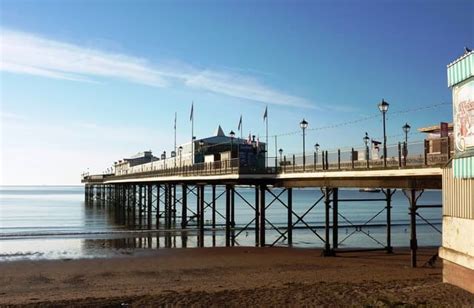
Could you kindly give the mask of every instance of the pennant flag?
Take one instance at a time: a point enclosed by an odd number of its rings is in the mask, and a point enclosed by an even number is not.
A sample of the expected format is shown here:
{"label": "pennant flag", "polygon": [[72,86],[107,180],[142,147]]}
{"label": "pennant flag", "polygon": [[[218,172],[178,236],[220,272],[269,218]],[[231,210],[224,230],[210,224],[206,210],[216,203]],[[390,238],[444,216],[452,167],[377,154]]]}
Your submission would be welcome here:
{"label": "pennant flag", "polygon": [[268,109],[267,111],[268,107],[269,106],[266,106],[265,111],[263,117],[264,122],[267,118],[268,116]]}
{"label": "pennant flag", "polygon": [[238,126],[238,130],[240,130],[242,125],[242,116],[241,114]]}
{"label": "pennant flag", "polygon": [[190,121],[194,120],[193,119],[193,101],[192,104],[190,115]]}

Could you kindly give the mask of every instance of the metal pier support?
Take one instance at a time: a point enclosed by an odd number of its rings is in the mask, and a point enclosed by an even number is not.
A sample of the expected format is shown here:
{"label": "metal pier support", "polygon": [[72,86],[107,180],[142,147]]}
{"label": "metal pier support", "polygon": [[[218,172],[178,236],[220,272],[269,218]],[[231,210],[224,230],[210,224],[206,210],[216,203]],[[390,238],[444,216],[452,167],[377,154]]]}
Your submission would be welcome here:
{"label": "metal pier support", "polygon": [[293,199],[292,188],[287,188],[287,211],[287,236],[288,246],[292,247],[293,231],[293,221],[292,223],[293,209],[292,205],[293,203]]}
{"label": "metal pier support", "polygon": [[148,185],[147,186],[147,221],[148,229],[151,229],[152,227],[152,211],[153,193],[152,195],[153,186],[154,185],[150,184]]}
{"label": "metal pier support", "polygon": [[216,227],[216,185],[212,185],[212,206],[211,204],[212,212],[212,228],[215,229]]}
{"label": "metal pier support", "polygon": [[259,245],[260,247],[264,247],[266,243],[265,242],[265,209],[266,205],[265,198],[267,187],[265,184],[263,184],[259,186],[259,236]]}
{"label": "metal pier support", "polygon": [[338,220],[338,188],[333,188],[332,191],[332,206],[333,204],[332,211],[333,216],[332,219],[333,228],[332,231],[333,231],[332,238],[333,246],[333,250],[338,248]]}
{"label": "metal pier support", "polygon": [[204,195],[204,190],[205,186],[203,185],[199,185],[197,186],[198,200],[198,216],[199,236],[199,247],[204,247],[204,202],[205,204]]}
{"label": "metal pier support", "polygon": [[410,227],[410,238],[411,260],[411,267],[417,267],[417,250],[418,246],[417,241],[416,225],[417,207],[417,202],[423,193],[423,190],[419,191],[418,195],[416,189],[412,189],[408,190],[403,191],[409,202]]}
{"label": "metal pier support", "polygon": [[226,247],[229,247],[230,245],[230,228],[231,222],[230,224],[231,219],[230,215],[231,217],[230,211],[231,213],[230,206],[230,193],[231,187],[230,185],[226,185],[226,198],[225,217],[225,239]]}
{"label": "metal pier support", "polygon": [[233,185],[231,188],[231,196],[230,200],[231,204],[230,203],[231,211],[231,236],[232,240],[231,242],[232,246],[235,246],[235,188]]}
{"label": "metal pier support", "polygon": [[259,238],[259,216],[260,218],[259,209],[259,203],[260,199],[259,194],[259,187],[257,186],[255,186],[255,245],[258,246],[259,246],[260,243]]}
{"label": "metal pier support", "polygon": [[161,187],[162,186],[158,184],[157,186],[156,199],[156,229],[159,229],[160,224],[160,220],[161,216],[160,211]]}
{"label": "metal pier support", "polygon": [[324,192],[325,202],[325,243],[324,254],[325,256],[329,256],[333,255],[333,251],[331,250],[330,239],[330,206],[331,200],[330,195],[331,189],[327,187],[323,188],[322,187],[323,194]]}
{"label": "metal pier support", "polygon": [[182,207],[182,211],[181,216],[182,214],[181,221],[181,228],[184,229],[187,227],[187,186],[188,185],[184,184],[182,186],[182,197],[181,201]]}
{"label": "metal pier support", "polygon": [[392,207],[391,203],[393,194],[397,191],[395,190],[387,189],[386,191],[382,190],[386,197],[386,247],[387,253],[391,253],[393,252],[393,248],[391,244],[391,227],[392,229],[391,222],[391,211]]}

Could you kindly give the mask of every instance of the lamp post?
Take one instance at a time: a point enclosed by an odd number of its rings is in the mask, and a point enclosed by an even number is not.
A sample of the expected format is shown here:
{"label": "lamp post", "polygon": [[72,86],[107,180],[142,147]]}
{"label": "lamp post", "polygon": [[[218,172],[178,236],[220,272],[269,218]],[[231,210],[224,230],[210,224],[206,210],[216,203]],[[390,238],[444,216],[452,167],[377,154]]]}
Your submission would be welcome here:
{"label": "lamp post", "polygon": [[366,160],[367,168],[369,168],[369,146],[368,146],[370,139],[367,132],[366,132],[364,137],[363,138],[364,144],[365,142],[366,150]]}
{"label": "lamp post", "polygon": [[318,161],[318,154],[320,146],[319,143],[317,143],[314,145],[315,151],[315,165],[317,165]]}
{"label": "lamp post", "polygon": [[282,163],[282,159],[283,149],[280,148],[278,152],[279,152],[280,156],[280,166]]}
{"label": "lamp post", "polygon": [[408,144],[407,142],[408,138],[408,134],[411,128],[411,126],[407,123],[405,123],[405,124],[402,128],[405,134],[405,140],[403,152],[404,158],[404,163],[406,167],[407,153],[408,155]]}
{"label": "lamp post", "polygon": [[306,163],[305,154],[305,130],[308,126],[308,122],[303,118],[304,119],[300,122],[300,126],[303,132],[303,171],[305,171],[305,161]]}
{"label": "lamp post", "polygon": [[230,153],[231,167],[232,165],[232,158],[233,146],[233,142],[235,135],[235,133],[232,129],[230,133],[229,133],[231,140],[231,149]]}
{"label": "lamp post", "polygon": [[180,158],[180,168],[182,168],[182,153],[183,147],[181,146],[179,146],[178,150]]}
{"label": "lamp post", "polygon": [[386,135],[386,119],[385,115],[388,110],[389,106],[389,104],[383,99],[382,98],[382,102],[378,104],[378,107],[381,112],[383,116],[383,149],[384,163],[384,167],[388,166],[387,165],[387,149],[386,144],[387,140]]}
{"label": "lamp post", "polygon": [[402,128],[405,134],[405,143],[407,143],[408,134],[411,128],[411,126],[407,123],[405,123],[405,124]]}

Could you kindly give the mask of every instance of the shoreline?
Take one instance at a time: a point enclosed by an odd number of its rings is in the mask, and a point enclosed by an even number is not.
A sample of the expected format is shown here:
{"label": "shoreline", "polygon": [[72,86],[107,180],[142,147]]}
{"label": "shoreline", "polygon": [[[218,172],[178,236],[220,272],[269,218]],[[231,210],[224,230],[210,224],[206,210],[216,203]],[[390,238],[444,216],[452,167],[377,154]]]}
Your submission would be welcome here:
{"label": "shoreline", "polygon": [[250,305],[254,306],[347,305],[392,305],[396,304],[433,305],[474,305],[474,295],[455,287],[442,283],[440,259],[433,267],[421,267],[437,250],[424,248],[419,250],[419,268],[413,269],[409,267],[409,249],[396,249],[392,255],[382,252],[346,253],[333,257],[321,257],[321,249],[297,248],[287,248],[223,247],[218,248],[168,249],[135,251],[128,255],[113,258],[46,260],[33,261],[27,260],[0,262],[0,305],[91,306],[129,305],[133,306],[154,305],[189,306],[233,306]]}

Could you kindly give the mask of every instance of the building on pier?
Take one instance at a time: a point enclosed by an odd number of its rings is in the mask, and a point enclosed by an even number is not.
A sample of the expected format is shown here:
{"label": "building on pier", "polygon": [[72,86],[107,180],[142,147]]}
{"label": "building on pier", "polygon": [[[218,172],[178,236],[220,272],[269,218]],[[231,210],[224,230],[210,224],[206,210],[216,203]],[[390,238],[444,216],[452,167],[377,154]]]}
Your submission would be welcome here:
{"label": "building on pier", "polygon": [[442,122],[438,125],[435,125],[427,127],[419,128],[418,131],[427,135],[424,141],[424,147],[426,152],[429,157],[443,155],[447,155],[451,158],[454,153],[454,145],[453,130],[454,126],[453,123]]}
{"label": "building on pier", "polygon": [[157,157],[153,156],[152,151],[144,151],[134,155],[129,158],[124,158],[124,159],[114,163],[115,173],[116,175],[120,175],[127,174],[129,169],[132,167],[145,164],[148,163],[159,160]]}
{"label": "building on pier", "polygon": [[456,285],[474,293],[474,52],[467,50],[464,55],[448,65],[448,85],[452,90],[453,95],[454,145],[455,154],[453,159],[443,170],[443,227],[442,246],[439,251],[440,256],[443,260],[443,281]]}
{"label": "building on pier", "polygon": [[160,158],[153,156],[151,151],[145,151],[119,161],[114,163],[115,171],[115,175],[123,175],[140,172],[163,170],[171,168],[192,166],[193,164],[212,163],[217,163],[221,168],[221,163],[238,165],[244,167],[265,167],[265,162],[266,144],[251,136],[246,139],[227,136],[219,125],[213,136],[195,140],[181,145],[177,147],[176,151],[171,151],[171,155],[168,157],[165,150],[160,156]]}

